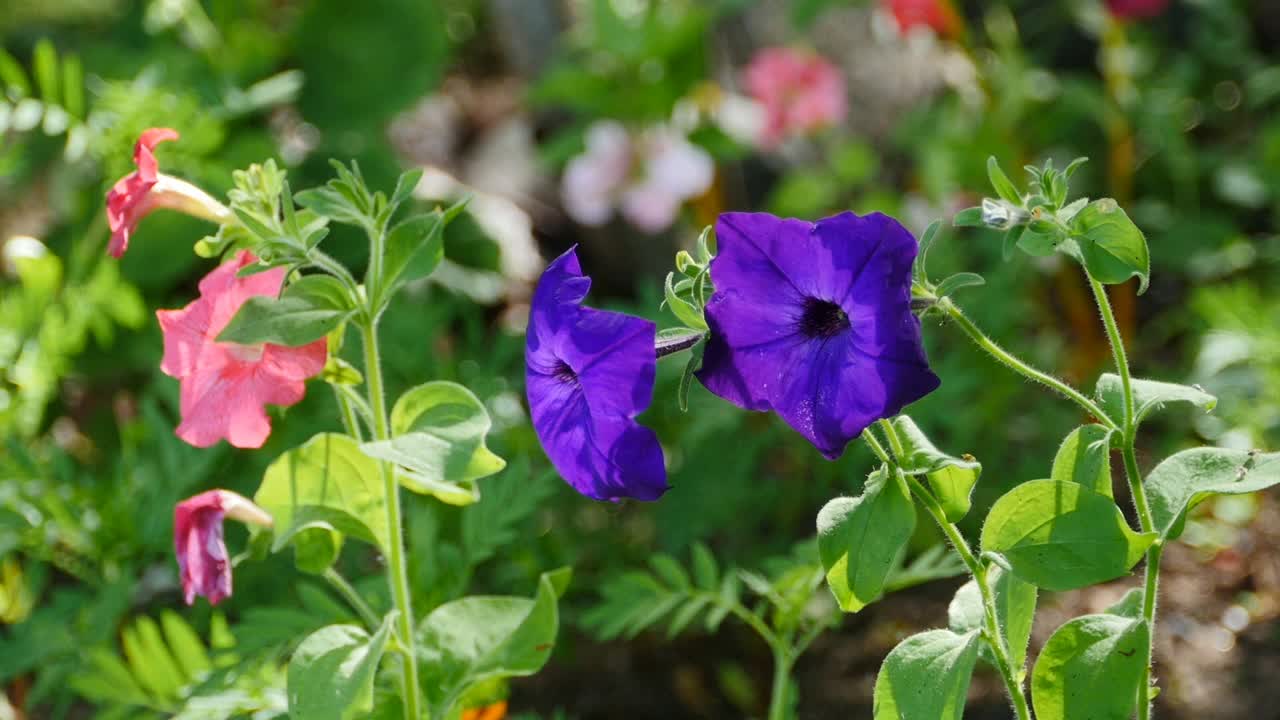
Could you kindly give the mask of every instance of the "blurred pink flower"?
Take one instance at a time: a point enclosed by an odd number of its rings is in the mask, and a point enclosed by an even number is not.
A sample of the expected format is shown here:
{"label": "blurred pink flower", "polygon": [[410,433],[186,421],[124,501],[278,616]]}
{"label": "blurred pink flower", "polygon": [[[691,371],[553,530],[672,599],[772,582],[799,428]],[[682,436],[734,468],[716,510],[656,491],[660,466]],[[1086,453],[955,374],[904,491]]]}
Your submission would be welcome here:
{"label": "blurred pink flower", "polygon": [[1169,4],[1169,0],[1107,0],[1108,8],[1113,15],[1122,19],[1142,19],[1154,17],[1164,12]]}
{"label": "blurred pink flower", "polygon": [[174,517],[175,550],[186,604],[191,605],[196,595],[205,596],[213,606],[232,594],[232,574],[223,534],[224,515],[245,523],[269,527],[274,523],[271,516],[249,500],[233,492],[219,489],[205,492],[180,502],[175,506]]}
{"label": "blurred pink flower", "polygon": [[786,47],[776,47],[760,50],[746,68],[744,79],[747,91],[766,108],[766,122],[761,137],[761,145],[766,148],[775,146],[788,136],[805,134],[843,122],[847,112],[847,92],[844,78],[836,66],[816,54]]}
{"label": "blurred pink flower", "polygon": [[234,216],[229,210],[202,190],[186,181],[159,173],[154,150],[159,143],[179,139],[179,133],[168,128],[151,128],[142,133],[134,147],[135,171],[119,179],[106,196],[108,222],[112,235],[108,247],[109,254],[119,259],[127,249],[130,237],[141,220],[155,208],[166,207],[219,223],[226,222]]}
{"label": "blurred pink flower", "polygon": [[904,35],[917,27],[928,27],[942,37],[956,37],[960,30],[960,18],[949,0],[888,0],[887,4],[898,25],[900,33]]}
{"label": "blurred pink flower", "polygon": [[254,448],[262,446],[271,430],[264,404],[293,405],[305,395],[305,379],[321,373],[327,358],[326,338],[296,348],[267,343],[249,346],[215,340],[247,298],[260,295],[274,296],[280,291],[286,271],[284,267],[237,278],[237,271],[257,260],[249,251],[241,251],[235,259],[216,268],[199,283],[200,297],[182,309],[156,311],[165,338],[161,371],[181,381],[180,407],[182,420],[175,434],[196,447],[209,447],[224,438],[235,447]]}
{"label": "blurred pink flower", "polygon": [[714,178],[714,162],[705,151],[689,142],[685,137],[668,128],[654,128],[634,137],[618,122],[602,121],[591,125],[586,134],[586,151],[569,162],[562,179],[562,199],[566,212],[576,221],[587,226],[601,226],[612,218],[615,208],[635,227],[649,233],[657,233],[669,227],[675,220],[684,201],[702,194],[709,188]]}

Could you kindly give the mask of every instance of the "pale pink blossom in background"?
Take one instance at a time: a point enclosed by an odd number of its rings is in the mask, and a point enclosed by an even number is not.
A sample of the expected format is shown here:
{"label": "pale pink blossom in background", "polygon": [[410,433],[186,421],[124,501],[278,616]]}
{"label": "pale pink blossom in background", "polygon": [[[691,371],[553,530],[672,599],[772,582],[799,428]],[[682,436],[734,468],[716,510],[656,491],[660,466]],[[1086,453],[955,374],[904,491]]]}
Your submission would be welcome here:
{"label": "pale pink blossom in background", "polygon": [[268,527],[273,524],[271,516],[249,500],[231,491],[218,489],[205,492],[177,503],[174,513],[174,529],[175,549],[185,603],[191,605],[197,595],[205,597],[214,605],[232,594],[232,573],[223,533],[223,517],[230,517],[245,523]]}
{"label": "pale pink blossom in background", "polygon": [[576,221],[587,226],[601,226],[608,222],[617,209],[629,223],[646,233],[656,233],[672,226],[684,201],[703,194],[713,183],[715,167],[710,155],[671,128],[658,127],[633,136],[619,122],[601,120],[587,130],[585,152],[569,161],[562,179],[562,199],[565,210]]}
{"label": "pale pink blossom in background", "polygon": [[130,238],[140,221],[153,210],[162,207],[176,210],[217,223],[228,222],[233,216],[231,211],[199,188],[181,179],[159,173],[154,151],[158,144],[179,139],[179,135],[175,130],[167,128],[152,128],[143,132],[135,144],[133,158],[137,169],[117,181],[107,195],[106,200],[108,224],[112,234],[108,247],[109,254],[118,259],[127,251]]}
{"label": "pale pink blossom in background", "polygon": [[750,95],[765,107],[766,121],[761,137],[761,146],[767,148],[775,146],[788,137],[804,135],[841,123],[847,115],[847,91],[844,77],[835,65],[814,53],[786,47],[760,49],[744,71],[744,84]]}
{"label": "pale pink blossom in background", "polygon": [[305,380],[322,372],[327,356],[326,338],[296,348],[267,343],[250,346],[215,341],[246,299],[254,296],[279,294],[285,275],[285,268],[278,268],[238,278],[237,271],[257,260],[247,251],[241,251],[235,259],[216,268],[199,283],[200,297],[181,310],[161,310],[156,312],[164,335],[164,355],[160,370],[181,381],[180,407],[182,420],[175,433],[193,446],[208,447],[222,439],[239,448],[259,448],[270,434],[270,423],[265,411],[265,404],[289,406],[301,401],[305,393]]}

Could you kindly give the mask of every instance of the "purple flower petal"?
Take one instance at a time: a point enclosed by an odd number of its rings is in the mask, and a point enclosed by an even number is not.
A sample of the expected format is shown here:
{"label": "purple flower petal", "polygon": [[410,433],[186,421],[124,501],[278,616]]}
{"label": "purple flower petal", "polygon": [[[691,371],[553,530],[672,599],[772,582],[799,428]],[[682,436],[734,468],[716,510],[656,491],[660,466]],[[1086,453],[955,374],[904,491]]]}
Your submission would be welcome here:
{"label": "purple flower petal", "polygon": [[654,501],[668,489],[662,451],[655,434],[633,420],[651,404],[656,367],[654,323],[624,314],[597,310],[581,306],[591,281],[583,275],[573,248],[549,264],[537,286],[532,303],[526,345],[527,396],[535,430],[552,463],[571,486],[589,498],[614,501],[625,497]]}
{"label": "purple flower petal", "polygon": [[847,443],[874,421],[895,415],[906,405],[936,389],[940,382],[928,367],[918,321],[910,309],[911,266],[918,243],[898,221],[878,213],[861,217],[849,212],[812,223],[759,213],[727,213],[719,217],[716,228],[719,251],[710,268],[716,290],[705,309],[711,333],[697,377],[710,391],[748,410],[775,411],[830,459],[838,458]]}

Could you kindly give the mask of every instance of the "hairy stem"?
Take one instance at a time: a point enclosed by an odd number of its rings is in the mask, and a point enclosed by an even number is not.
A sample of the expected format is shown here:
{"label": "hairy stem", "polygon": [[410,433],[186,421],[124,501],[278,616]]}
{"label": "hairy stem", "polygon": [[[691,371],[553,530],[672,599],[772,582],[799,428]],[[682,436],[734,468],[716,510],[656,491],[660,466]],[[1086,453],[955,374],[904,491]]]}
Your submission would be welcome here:
{"label": "hairy stem", "polygon": [[[1124,411],[1122,434],[1122,452],[1126,476],[1142,532],[1154,531],[1154,523],[1136,459],[1135,441],[1136,431],[1135,402],[1132,387],[1132,379],[1124,343],[1104,286],[1090,276],[1089,281],[1113,351],[1117,371],[1121,379]],[[1151,640],[1146,649],[1146,664],[1139,684],[1137,702],[1139,720],[1148,720],[1151,716],[1151,682],[1156,602],[1162,546],[1157,541],[1148,550],[1146,556],[1143,605],[1143,618],[1147,624]]]}
{"label": "hairy stem", "polygon": [[[388,541],[388,578],[393,600],[398,611],[397,634],[405,655],[402,665],[402,691],[405,720],[419,720],[423,717],[413,632],[413,617],[405,551],[399,488],[393,470],[386,461],[378,461],[383,482],[389,534]],[[364,347],[366,379],[370,406],[374,423],[373,432],[374,440],[390,440],[390,431],[377,337],[376,320],[366,317],[360,327]]]}
{"label": "hairy stem", "polygon": [[1002,348],[982,332],[961,310],[950,298],[942,298],[937,305],[975,344],[998,362],[1024,377],[1046,386],[1074,402],[1087,413],[1112,430],[1119,430],[1115,423],[1098,405],[1067,383],[1029,365]]}
{"label": "hairy stem", "polygon": [[[889,463],[900,480],[905,481],[911,493],[924,507],[947,537],[974,579],[982,599],[984,619],[983,633],[987,638],[1006,688],[1019,720],[1031,720],[1030,711],[1019,676],[1023,669],[1012,667],[1008,645],[998,621],[994,593],[991,588],[986,567],[974,554],[957,526],[946,518],[945,512],[929,490],[917,479],[906,474],[883,454],[884,450],[869,432],[864,432],[864,437],[875,452]],[[882,420],[878,422],[886,435],[895,455],[900,458],[903,454],[903,446],[894,426],[887,420]]]}
{"label": "hairy stem", "polygon": [[377,615],[353,586],[337,571],[330,567],[324,571],[323,576],[330,584],[348,603],[357,613],[365,624],[370,632],[375,632],[382,622]]}

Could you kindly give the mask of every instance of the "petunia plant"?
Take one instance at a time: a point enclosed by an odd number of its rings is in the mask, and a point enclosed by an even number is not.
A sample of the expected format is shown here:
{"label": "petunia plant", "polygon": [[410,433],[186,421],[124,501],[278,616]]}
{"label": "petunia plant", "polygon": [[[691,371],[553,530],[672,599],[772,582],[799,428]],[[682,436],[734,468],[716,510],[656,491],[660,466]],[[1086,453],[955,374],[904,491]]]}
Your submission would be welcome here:
{"label": "petunia plant", "polygon": [[[107,199],[114,257],[125,253],[133,228],[154,208],[174,209],[214,222],[218,230],[195,244],[196,253],[218,263],[199,283],[199,296],[184,308],[156,313],[165,340],[161,371],[178,380],[181,418],[175,435],[201,449],[225,441],[239,449],[261,448],[273,430],[268,408],[301,402],[312,379],[333,389],[335,432],[321,432],[271,461],[252,499],[218,488],[179,502],[174,513],[175,548],[184,598],[190,605],[198,594],[216,605],[233,592],[233,565],[290,549],[300,570],[322,576],[346,602],[361,624],[334,624],[298,640],[287,669],[288,711],[293,718],[405,717],[442,719],[458,717],[477,688],[536,671],[549,659],[558,629],[558,599],[568,583],[568,569],[543,573],[533,597],[464,597],[429,608],[414,608],[402,503],[425,502],[467,505],[479,500],[483,480],[502,471],[507,463],[485,445],[491,422],[485,405],[464,385],[433,379],[390,398],[384,383],[378,325],[399,288],[430,275],[443,258],[443,231],[464,205],[421,212],[412,200],[421,172],[405,172],[390,195],[368,189],[357,167],[334,163],[337,177],[322,187],[293,193],[284,174],[271,161],[234,174],[235,185],[225,205],[188,182],[157,173],[156,144],[179,137],[172,130],[152,129],[139,139],[135,153],[138,170],[117,182]],[[581,309],[571,317],[556,309],[547,343],[590,385],[605,368],[572,353],[572,343],[613,314]],[[348,544],[381,558],[387,581],[386,595],[364,593],[339,572],[336,561]],[[352,225],[368,238],[368,265],[361,277],[323,250],[322,244],[332,224]],[[227,518],[249,525],[251,540],[238,556],[229,552],[222,528]],[[347,332],[357,335],[363,362],[351,363],[341,354]],[[664,486],[660,460],[646,479],[655,493]],[[630,435],[631,430],[605,417],[597,427]],[[572,303],[571,294],[551,287],[556,299]],[[552,364],[552,383],[564,371]]]}
{"label": "petunia plant", "polygon": [[[880,720],[961,718],[972,674],[979,661],[996,669],[1017,719],[1150,718],[1155,694],[1152,655],[1162,550],[1181,534],[1190,509],[1212,495],[1248,493],[1280,483],[1280,453],[1219,448],[1184,449],[1143,474],[1134,449],[1140,422],[1164,407],[1212,410],[1217,400],[1200,388],[1134,377],[1106,288],[1137,278],[1140,293],[1151,281],[1147,239],[1114,199],[1071,199],[1069,181],[1080,164],[1028,166],[1029,185],[1020,190],[992,158],[987,169],[996,196],[957,214],[953,224],[1002,230],[1005,256],[1061,254],[1079,264],[1092,290],[1115,359],[1115,373],[1102,374],[1088,394],[1014,356],[987,336],[953,299],[956,291],[985,284],[982,277],[965,271],[936,281],[928,275],[927,252],[940,236],[941,222],[931,225],[918,242],[900,222],[882,214],[841,214],[812,222],[757,213],[726,213],[700,236],[692,252],[681,251],[664,285],[664,304],[682,325],[659,330],[641,319],[581,309],[587,286],[572,251],[551,264],[538,288],[529,335],[529,393],[540,438],[560,473],[585,495],[599,499],[655,499],[667,488],[660,448],[634,417],[652,402],[654,360],[689,352],[676,400],[683,409],[694,378],[712,393],[746,410],[775,413],[826,458],[837,459],[854,439],[863,439],[878,461],[857,496],[833,498],[817,515],[817,566],[838,609],[854,614],[903,584],[901,563],[921,513],[936,524],[969,577],[950,603],[947,626],[908,637],[886,656],[874,688],[874,717]],[[976,457],[941,450],[903,409],[939,387],[922,343],[922,317],[943,318],[999,364],[1076,404],[1088,420],[1068,434],[1040,479],[1023,479],[994,503],[974,540],[959,530],[984,467]],[[720,576],[706,548],[694,552],[694,580],[670,557],[654,558],[652,575],[631,572],[604,588],[604,601],[588,620],[605,636],[637,632],[667,616],[674,635],[702,614],[709,629],[731,614],[756,630],[774,651],[776,668],[769,719],[791,718],[795,696],[786,674],[811,639],[836,623],[810,608],[806,619],[750,610],[738,600],[737,579],[774,604],[798,591],[803,561],[771,580],[749,572]],[[1071,590],[1126,577],[1145,559],[1142,584],[1105,612],[1071,619],[1055,631],[1028,670],[1029,643],[1039,592]],[[1110,466],[1113,451],[1120,456],[1138,527],[1132,526],[1118,504]],[[947,575],[933,570],[918,572],[919,580]]]}

